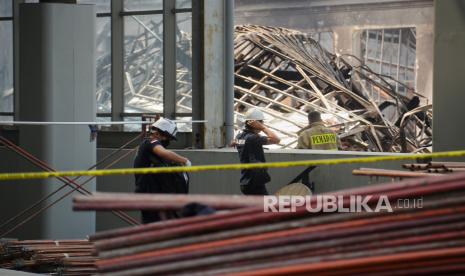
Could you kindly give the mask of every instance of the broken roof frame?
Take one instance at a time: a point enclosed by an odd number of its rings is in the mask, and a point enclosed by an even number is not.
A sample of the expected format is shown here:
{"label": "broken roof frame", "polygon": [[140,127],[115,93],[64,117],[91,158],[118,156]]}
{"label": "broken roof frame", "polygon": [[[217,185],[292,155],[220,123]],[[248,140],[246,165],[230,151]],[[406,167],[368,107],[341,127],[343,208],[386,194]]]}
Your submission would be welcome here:
{"label": "broken roof frame", "polygon": [[[384,76],[375,73],[363,64],[359,66],[353,66],[346,60],[325,50],[307,34],[283,28],[244,25],[236,27],[235,52],[235,91],[236,95],[235,108],[243,113],[251,106],[260,106],[265,113],[272,114],[271,110],[282,113],[277,118],[283,119],[283,113],[294,112],[304,116],[312,109],[331,115],[340,121],[336,124],[331,124],[341,138],[349,140],[354,144],[363,146],[363,150],[400,152],[401,151],[428,152],[432,135],[430,125],[426,120],[431,120],[431,106],[424,107],[404,118],[407,122],[402,125],[409,130],[406,145],[403,149],[400,142],[400,130],[396,120],[409,110],[408,104],[411,98],[396,93]],[[391,104],[378,105],[368,92],[368,85],[382,92],[384,101]],[[395,106],[397,115],[394,120],[388,120],[381,110],[390,105]],[[294,133],[287,132],[288,136],[296,140]],[[295,140],[282,146],[286,147],[295,144]],[[427,115],[421,116],[423,120],[416,116],[421,112]],[[301,124],[293,122],[297,127],[302,128]],[[289,78],[280,77],[286,74]],[[278,130],[283,134],[287,131]]]}
{"label": "broken roof frame", "polygon": [[[266,125],[277,132],[282,139],[281,148],[291,148],[296,144],[299,131],[307,126],[306,115],[308,111],[316,110],[330,117],[328,123],[338,134],[349,150],[401,152],[430,152],[432,132],[431,127],[431,108],[420,108],[419,112],[407,116],[401,130],[398,120],[402,119],[403,114],[414,108],[407,107],[411,97],[397,94],[385,76],[375,73],[354,56],[346,55],[347,59],[324,50],[309,34],[283,28],[248,25],[236,26],[234,51],[235,61],[235,102],[236,130],[241,129],[241,119],[248,108],[259,106],[268,118]],[[159,112],[162,108],[162,74],[152,74],[161,64],[153,61],[159,59],[162,45],[153,32],[160,27],[159,21],[145,24],[133,16],[134,20],[141,25],[141,32],[131,40],[125,41],[126,49],[131,49],[126,56],[126,95],[130,94],[133,99],[126,102],[127,107],[144,113]],[[177,81],[176,110],[187,113],[191,112],[192,90],[190,74],[185,65],[177,63]],[[191,43],[180,43],[191,40],[190,35],[179,30],[177,35],[184,38],[178,40],[177,51],[192,57]],[[381,103],[375,101],[368,92],[373,89],[379,91],[383,99]],[[391,106],[394,110],[393,119],[386,119],[385,108]],[[135,45],[141,43],[145,45],[140,54],[136,49]],[[391,77],[390,80],[404,85]],[[359,63],[353,66],[354,61]]]}

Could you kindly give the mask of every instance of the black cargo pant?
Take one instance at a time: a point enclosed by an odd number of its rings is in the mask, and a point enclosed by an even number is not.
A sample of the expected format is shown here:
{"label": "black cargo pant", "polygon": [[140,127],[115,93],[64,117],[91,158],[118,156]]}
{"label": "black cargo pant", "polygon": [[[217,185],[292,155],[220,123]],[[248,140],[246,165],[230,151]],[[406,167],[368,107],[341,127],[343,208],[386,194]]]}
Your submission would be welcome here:
{"label": "black cargo pant", "polygon": [[161,218],[158,212],[148,211],[141,211],[141,219],[143,224],[146,224],[160,221],[161,219]]}
{"label": "black cargo pant", "polygon": [[247,171],[242,171],[241,182],[241,190],[244,195],[269,195],[267,190],[265,184],[268,183],[271,179],[266,169],[254,169]]}
{"label": "black cargo pant", "polygon": [[[157,193],[157,185],[153,183],[153,176],[151,175],[135,175],[136,185],[135,193]],[[158,212],[141,210],[141,220],[143,224],[151,223],[160,221],[162,219],[161,218]]]}
{"label": "black cargo pant", "polygon": [[241,192],[245,195],[269,195],[269,194],[265,185],[265,183],[248,183],[250,184],[242,185],[240,186],[241,190]]}
{"label": "black cargo pant", "polygon": [[[135,193],[163,194],[188,194],[188,187],[182,175],[168,174],[163,174],[153,175],[148,174],[144,175],[135,175],[136,185]],[[141,219],[143,224],[151,223],[160,221],[162,218],[159,212],[155,211],[141,211]],[[167,219],[180,218],[176,211],[164,211],[164,218]]]}

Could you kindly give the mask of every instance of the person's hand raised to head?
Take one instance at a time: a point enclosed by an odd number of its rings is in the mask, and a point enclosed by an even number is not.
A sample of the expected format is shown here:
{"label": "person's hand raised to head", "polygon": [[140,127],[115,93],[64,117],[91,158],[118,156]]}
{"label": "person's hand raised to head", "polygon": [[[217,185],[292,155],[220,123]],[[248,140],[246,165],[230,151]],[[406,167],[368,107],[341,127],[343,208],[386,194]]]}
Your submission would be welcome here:
{"label": "person's hand raised to head", "polygon": [[265,130],[265,125],[259,121],[253,120],[251,121],[249,121],[249,126],[255,129],[262,131],[264,128]]}

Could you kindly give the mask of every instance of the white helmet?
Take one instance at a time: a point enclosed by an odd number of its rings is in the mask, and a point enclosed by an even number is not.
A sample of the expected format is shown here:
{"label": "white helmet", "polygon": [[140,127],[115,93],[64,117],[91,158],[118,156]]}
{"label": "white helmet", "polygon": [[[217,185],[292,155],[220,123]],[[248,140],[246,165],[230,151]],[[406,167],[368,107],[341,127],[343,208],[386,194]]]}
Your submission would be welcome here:
{"label": "white helmet", "polygon": [[175,123],[169,119],[161,118],[159,119],[151,125],[151,128],[155,128],[159,130],[170,137],[172,139],[177,140],[176,137],[177,131],[178,131]]}
{"label": "white helmet", "polygon": [[249,109],[245,115],[245,121],[251,120],[262,121],[265,119],[263,112],[260,109],[254,108],[250,109]]}

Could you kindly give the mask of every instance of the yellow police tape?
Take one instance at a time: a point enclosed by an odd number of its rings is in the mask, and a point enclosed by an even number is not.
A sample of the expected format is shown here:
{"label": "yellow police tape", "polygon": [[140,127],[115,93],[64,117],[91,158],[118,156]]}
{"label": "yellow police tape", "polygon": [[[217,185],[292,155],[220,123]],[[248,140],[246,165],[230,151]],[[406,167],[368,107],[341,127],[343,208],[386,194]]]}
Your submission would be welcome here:
{"label": "yellow police tape", "polygon": [[465,150],[454,151],[419,154],[411,154],[391,156],[360,157],[354,158],[330,159],[294,161],[262,163],[240,164],[204,165],[188,167],[163,167],[141,168],[109,169],[102,170],[80,171],[41,172],[19,173],[4,173],[0,174],[0,181],[9,180],[42,179],[54,177],[75,176],[100,176],[117,175],[140,174],[170,173],[183,172],[194,172],[216,170],[236,170],[247,169],[270,168],[282,168],[302,166],[309,166],[332,165],[358,163],[371,163],[385,161],[392,161],[417,159],[432,158],[461,157],[465,156]]}

